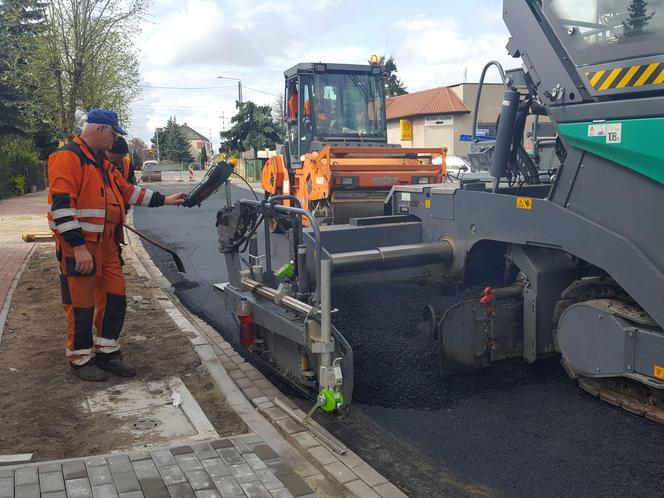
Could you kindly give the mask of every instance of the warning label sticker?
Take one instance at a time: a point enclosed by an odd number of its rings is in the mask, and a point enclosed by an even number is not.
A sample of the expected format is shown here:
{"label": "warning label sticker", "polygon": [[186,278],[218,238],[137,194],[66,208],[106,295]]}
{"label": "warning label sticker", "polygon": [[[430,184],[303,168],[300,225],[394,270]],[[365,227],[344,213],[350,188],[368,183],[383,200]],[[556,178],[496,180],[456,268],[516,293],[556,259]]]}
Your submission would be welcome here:
{"label": "warning label sticker", "polygon": [[516,200],[516,207],[519,209],[524,209],[531,210],[532,208],[532,198],[524,197],[517,197]]}
{"label": "warning label sticker", "polygon": [[664,381],[664,366],[654,365],[653,370],[653,376],[658,379],[663,379]]}
{"label": "warning label sticker", "polygon": [[589,125],[588,126],[588,137],[601,137],[606,136],[607,130],[607,124],[600,124],[594,123]]}

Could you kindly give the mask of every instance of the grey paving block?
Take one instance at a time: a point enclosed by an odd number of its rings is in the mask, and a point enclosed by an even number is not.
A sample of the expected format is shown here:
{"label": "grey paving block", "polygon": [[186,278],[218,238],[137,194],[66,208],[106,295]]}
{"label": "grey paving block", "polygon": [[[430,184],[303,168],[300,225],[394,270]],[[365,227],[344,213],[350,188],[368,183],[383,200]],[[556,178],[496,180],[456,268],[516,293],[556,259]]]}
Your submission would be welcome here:
{"label": "grey paving block", "polygon": [[181,468],[177,464],[173,465],[163,466],[159,468],[161,476],[166,485],[168,486],[185,482],[187,482],[187,478]]}
{"label": "grey paving block", "polygon": [[191,446],[199,460],[203,460],[217,457],[217,454],[209,442],[205,441],[207,442],[202,442],[192,443]]}
{"label": "grey paving block", "polygon": [[259,480],[258,476],[255,473],[248,464],[244,463],[239,464],[231,465],[229,467],[232,473],[235,478],[240,484],[253,481]]}
{"label": "grey paving block", "polygon": [[5,478],[12,478],[13,476],[13,469],[8,467],[1,467],[0,465],[0,479]]}
{"label": "grey paving block", "polygon": [[144,498],[144,494],[142,492],[138,491],[137,492],[133,492],[121,493],[118,498]]}
{"label": "grey paving block", "polygon": [[199,498],[221,498],[221,494],[215,489],[208,489],[204,490],[196,491],[196,497]]}
{"label": "grey paving block", "polygon": [[64,480],[61,472],[57,471],[56,472],[46,473],[39,475],[40,488],[42,493],[56,492],[65,490]]}
{"label": "grey paving block", "polygon": [[154,450],[151,452],[153,460],[158,467],[165,465],[171,465],[177,463],[175,458],[169,449],[160,449],[158,450]]}
{"label": "grey paving block", "polygon": [[380,498],[380,496],[369,487],[366,483],[361,480],[357,479],[347,483],[345,485],[352,493],[363,498]]}
{"label": "grey paving block", "polygon": [[15,498],[40,498],[40,492],[38,484],[24,484],[26,485],[16,486],[15,489]]}
{"label": "grey paving block", "polygon": [[271,406],[273,407],[266,408],[263,410],[267,416],[271,419],[276,420],[283,420],[289,418],[289,414],[288,416],[284,411],[279,408],[275,406]]}
{"label": "grey paving block", "polygon": [[81,478],[77,479],[65,480],[67,494],[69,498],[88,498],[92,496],[92,494],[89,482],[87,478]]}
{"label": "grey paving block", "polygon": [[193,449],[191,447],[187,446],[178,446],[180,447],[171,448],[170,452],[174,455],[181,455],[189,453],[193,453]]}
{"label": "grey paving block", "polygon": [[193,454],[188,454],[178,455],[175,457],[179,465],[183,471],[192,470],[198,470],[203,469],[202,464],[198,458]]}
{"label": "grey paving block", "polygon": [[59,492],[43,493],[41,494],[42,498],[67,498],[66,492],[64,491],[57,491]]}
{"label": "grey paving block", "polygon": [[279,457],[279,456],[271,447],[266,444],[258,444],[253,448],[253,452],[262,460],[266,460]]}
{"label": "grey paving block", "polygon": [[92,486],[98,486],[108,484],[113,484],[113,479],[112,474],[109,466],[105,465],[99,465],[101,466],[88,467],[88,477]]}
{"label": "grey paving block", "polygon": [[287,474],[279,477],[279,479],[294,497],[299,497],[308,495],[314,493],[309,486],[302,478],[295,474]]}
{"label": "grey paving block", "polygon": [[366,483],[372,488],[378,485],[388,482],[387,479],[366,463],[361,464],[356,466],[351,470],[356,474]]}
{"label": "grey paving block", "polygon": [[239,452],[234,448],[223,448],[217,451],[223,460],[227,465],[235,464],[239,464],[244,462],[244,460]]}
{"label": "grey paving block", "polygon": [[216,450],[218,450],[222,448],[233,447],[233,442],[229,439],[219,439],[221,440],[216,440],[211,442],[211,446]]}
{"label": "grey paving block", "polygon": [[297,442],[301,446],[306,449],[321,445],[320,442],[313,437],[310,433],[306,432],[302,432],[293,435],[293,437]]}
{"label": "grey paving block", "polygon": [[267,465],[254,453],[248,453],[243,455],[244,459],[254,471],[265,469],[267,469]]}
{"label": "grey paving block", "polygon": [[114,482],[116,488],[119,493],[125,493],[135,491],[142,491],[136,475],[133,470],[128,472],[121,472],[113,474]]}
{"label": "grey paving block", "polygon": [[337,458],[326,448],[322,446],[317,446],[309,449],[308,451],[317,461],[323,465],[328,465],[333,463],[337,461]]}
{"label": "grey paving block", "polygon": [[231,475],[231,472],[227,465],[219,458],[209,459],[202,462],[207,472],[212,478],[216,478],[223,477]]}
{"label": "grey paving block", "polygon": [[264,394],[259,388],[255,387],[248,387],[243,389],[243,391],[246,397],[250,399],[258,398],[264,395]]}
{"label": "grey paving block", "polygon": [[39,464],[38,470],[39,474],[46,473],[61,472],[62,470],[62,466],[60,463],[54,462],[50,462],[50,463]]}
{"label": "grey paving block", "polygon": [[255,482],[243,483],[241,485],[246,495],[250,498],[273,498],[265,486],[259,481],[253,481]]}
{"label": "grey paving block", "polygon": [[244,435],[237,437],[243,440],[246,444],[250,446],[254,446],[258,444],[264,443],[264,439],[260,436],[256,434],[246,434],[248,435]]}
{"label": "grey paving block", "polygon": [[161,479],[138,479],[145,498],[169,498],[169,493],[164,483]]}
{"label": "grey paving block", "polygon": [[358,478],[350,469],[340,462],[336,462],[323,467],[335,478],[335,479],[342,483],[346,483],[354,480]]}
{"label": "grey paving block", "polygon": [[70,461],[62,463],[62,469],[65,480],[71,480],[76,479],[87,478],[87,470],[84,461],[80,460]]}
{"label": "grey paving block", "polygon": [[294,471],[291,467],[284,463],[280,460],[274,462],[268,463],[268,467],[272,472],[275,476],[280,477],[280,476],[294,473]]}
{"label": "grey paving block", "polygon": [[0,478],[0,498],[13,498],[14,493],[14,489],[13,478],[10,476],[6,477]]}
{"label": "grey paving block", "polygon": [[205,470],[192,470],[190,471],[185,471],[185,474],[192,488],[195,490],[209,489],[214,487],[212,480]]}
{"label": "grey paving block", "polygon": [[271,495],[275,498],[294,498],[292,494],[285,488],[280,488],[282,489],[273,490],[271,491]]}
{"label": "grey paving block", "polygon": [[258,470],[257,469],[256,473],[261,481],[265,486],[270,491],[285,487],[284,486],[281,481],[268,469]]}
{"label": "grey paving block", "polygon": [[137,452],[129,454],[129,457],[132,462],[137,461],[151,459],[151,455],[149,451],[139,451],[141,452]]}
{"label": "grey paving block", "polygon": [[118,498],[118,494],[114,485],[112,484],[102,484],[104,485],[92,486],[92,490],[94,498]]}
{"label": "grey paving block", "polygon": [[229,476],[218,479],[214,479],[214,482],[217,488],[220,492],[223,497],[228,497],[240,495],[244,494],[243,490],[234,478]]}
{"label": "grey paving block", "polygon": [[386,498],[407,498],[407,495],[405,494],[398,488],[393,484],[389,482],[376,486],[374,489],[381,497]]}
{"label": "grey paving block", "polygon": [[107,458],[107,460],[112,473],[114,474],[119,473],[133,472],[133,468],[130,460],[127,455],[114,455]]}
{"label": "grey paving block", "polygon": [[194,491],[191,486],[187,483],[180,483],[167,487],[170,494],[170,497],[175,498],[195,498],[196,496]]}
{"label": "grey paving block", "polygon": [[15,469],[14,476],[14,484],[16,487],[24,485],[33,485],[39,483],[38,475],[38,471],[37,467],[20,467]]}
{"label": "grey paving block", "polygon": [[107,465],[107,462],[105,457],[99,456],[95,456],[97,457],[90,457],[85,459],[85,463],[86,467],[90,468],[91,467],[103,465]]}
{"label": "grey paving block", "polygon": [[249,446],[243,439],[239,438],[233,438],[233,443],[235,447],[240,454],[249,453],[253,452],[253,449],[249,447]]}
{"label": "grey paving block", "polygon": [[140,460],[132,463],[135,472],[138,479],[160,479],[160,474],[155,463],[151,460]]}

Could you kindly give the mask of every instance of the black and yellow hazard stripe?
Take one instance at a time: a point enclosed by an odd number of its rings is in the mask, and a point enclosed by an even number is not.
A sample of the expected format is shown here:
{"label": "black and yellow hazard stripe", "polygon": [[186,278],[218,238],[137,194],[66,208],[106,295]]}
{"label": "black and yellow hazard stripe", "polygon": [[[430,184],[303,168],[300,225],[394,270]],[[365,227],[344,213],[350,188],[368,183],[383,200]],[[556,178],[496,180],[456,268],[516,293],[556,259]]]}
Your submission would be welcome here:
{"label": "black and yellow hazard stripe", "polygon": [[624,67],[618,67],[610,69],[594,71],[586,73],[590,86],[597,91],[601,91],[617,89],[641,87],[664,84],[664,62],[655,62],[655,63]]}

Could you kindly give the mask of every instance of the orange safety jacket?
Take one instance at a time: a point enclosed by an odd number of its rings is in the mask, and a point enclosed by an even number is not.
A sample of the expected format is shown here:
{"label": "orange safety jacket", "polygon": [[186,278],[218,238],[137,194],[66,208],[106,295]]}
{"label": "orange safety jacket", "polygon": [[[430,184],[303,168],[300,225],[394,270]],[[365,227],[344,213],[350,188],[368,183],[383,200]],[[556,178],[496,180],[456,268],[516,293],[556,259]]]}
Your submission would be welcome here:
{"label": "orange safety jacket", "polygon": [[[97,242],[101,240],[106,220],[106,205],[105,186],[111,186],[117,199],[122,199],[126,204],[156,207],[164,205],[164,196],[157,192],[129,184],[124,178],[121,172],[108,161],[102,153],[96,155],[78,136],[69,143],[57,150],[49,156],[48,165],[49,188],[48,197],[50,208],[48,215],[49,225],[56,235],[62,236],[71,246],[83,245],[85,241]],[[117,234],[119,242],[124,242],[121,228]],[[124,223],[124,209],[121,222]]]}
{"label": "orange safety jacket", "polygon": [[131,184],[136,184],[136,180],[131,162],[131,159],[127,156],[122,157],[123,168],[122,175],[127,182]]}

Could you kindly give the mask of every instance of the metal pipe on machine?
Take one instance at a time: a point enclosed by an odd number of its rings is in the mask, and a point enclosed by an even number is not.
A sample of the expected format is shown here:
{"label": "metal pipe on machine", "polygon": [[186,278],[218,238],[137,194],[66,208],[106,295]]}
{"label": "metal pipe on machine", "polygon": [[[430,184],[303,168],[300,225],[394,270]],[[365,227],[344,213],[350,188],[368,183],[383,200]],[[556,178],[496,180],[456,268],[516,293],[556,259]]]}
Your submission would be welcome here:
{"label": "metal pipe on machine", "polygon": [[450,262],[453,256],[453,249],[451,244],[447,241],[432,242],[381,247],[368,250],[331,254],[332,272],[336,274],[350,272],[380,269],[398,268]]}

